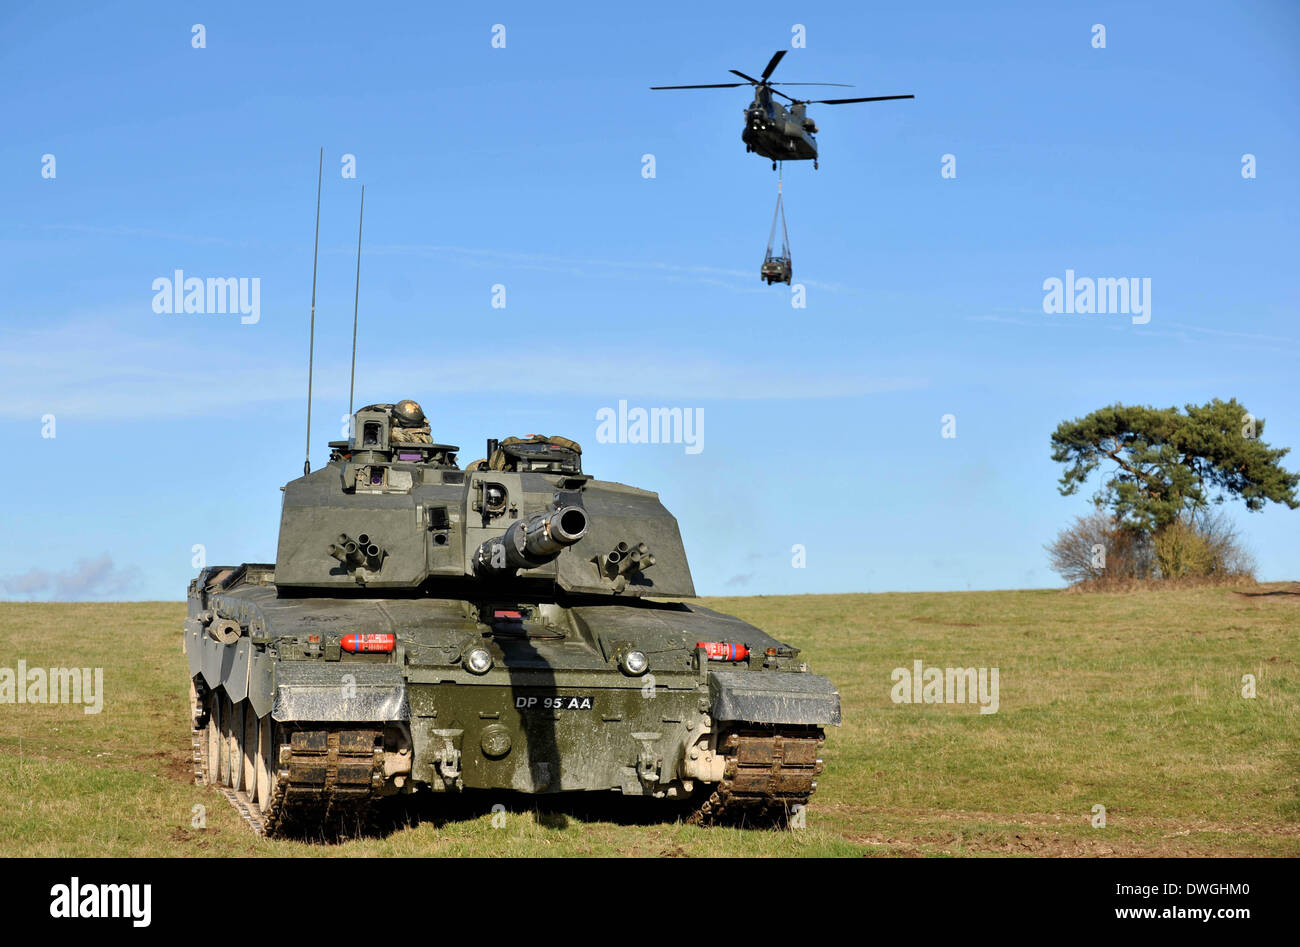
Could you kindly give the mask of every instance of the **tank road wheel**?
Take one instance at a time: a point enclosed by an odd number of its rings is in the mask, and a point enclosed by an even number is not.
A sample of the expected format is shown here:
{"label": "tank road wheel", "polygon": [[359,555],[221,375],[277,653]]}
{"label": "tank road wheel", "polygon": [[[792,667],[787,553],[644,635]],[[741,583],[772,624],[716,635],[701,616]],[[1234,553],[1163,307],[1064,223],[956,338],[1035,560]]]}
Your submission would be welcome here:
{"label": "tank road wheel", "polygon": [[207,722],[204,735],[206,742],[205,770],[204,775],[206,785],[216,785],[218,781],[218,772],[220,745],[220,717],[221,699],[218,693],[213,692],[207,696]]}
{"label": "tank road wheel", "polygon": [[274,778],[275,756],[273,737],[272,718],[269,714],[257,721],[255,799],[261,813],[265,815],[269,809],[272,796],[272,785]]}
{"label": "tank road wheel", "polygon": [[230,722],[233,715],[232,705],[228,697],[223,693],[219,700],[220,706],[219,734],[218,786],[228,786],[230,782]]}
{"label": "tank road wheel", "polygon": [[250,703],[246,701],[243,705],[244,709],[244,720],[243,737],[241,742],[242,756],[242,785],[250,800],[254,799],[256,784],[256,759],[258,748],[258,724],[256,715]]}
{"label": "tank road wheel", "polygon": [[243,788],[243,750],[245,707],[245,702],[241,702],[232,707],[232,716],[229,729],[228,752],[229,756],[227,785],[237,792]]}

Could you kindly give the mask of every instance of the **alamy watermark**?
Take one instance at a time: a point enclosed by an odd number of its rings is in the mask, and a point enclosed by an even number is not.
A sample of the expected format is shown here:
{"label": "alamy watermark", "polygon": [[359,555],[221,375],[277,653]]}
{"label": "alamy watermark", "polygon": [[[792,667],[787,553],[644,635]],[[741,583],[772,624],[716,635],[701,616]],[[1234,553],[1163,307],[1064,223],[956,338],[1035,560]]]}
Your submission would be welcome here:
{"label": "alamy watermark", "polygon": [[980,714],[996,713],[999,706],[999,668],[954,668],[924,667],[922,660],[916,658],[911,669],[900,667],[893,669],[890,679],[895,682],[889,694],[893,703],[978,703]]}
{"label": "alamy watermark", "polygon": [[260,319],[260,277],[212,278],[185,277],[182,270],[176,269],[172,277],[159,277],[153,281],[152,288],[155,293],[152,304],[153,312],[160,314],[210,314],[241,313],[241,323],[247,325],[256,324]]}
{"label": "alamy watermark", "polygon": [[1129,314],[1133,324],[1147,324],[1151,317],[1151,277],[1109,278],[1076,277],[1073,269],[1066,269],[1064,280],[1056,277],[1048,277],[1041,286],[1045,293],[1042,305],[1044,314]]}
{"label": "alamy watermark", "polygon": [[55,884],[50,890],[51,902],[49,910],[52,918],[129,918],[135,928],[149,927],[151,921],[151,903],[152,887],[150,883],[106,884],[81,883],[77,876],[73,876],[68,884]]}
{"label": "alamy watermark", "polygon": [[16,669],[0,666],[0,704],[83,704],[84,714],[99,714],[103,706],[103,668],[27,668],[27,661],[19,659]]}
{"label": "alamy watermark", "polygon": [[648,409],[640,407],[629,408],[627,400],[619,400],[617,408],[603,407],[597,410],[595,418],[598,423],[596,438],[600,444],[684,444],[686,454],[699,454],[703,449],[703,408],[657,407]]}

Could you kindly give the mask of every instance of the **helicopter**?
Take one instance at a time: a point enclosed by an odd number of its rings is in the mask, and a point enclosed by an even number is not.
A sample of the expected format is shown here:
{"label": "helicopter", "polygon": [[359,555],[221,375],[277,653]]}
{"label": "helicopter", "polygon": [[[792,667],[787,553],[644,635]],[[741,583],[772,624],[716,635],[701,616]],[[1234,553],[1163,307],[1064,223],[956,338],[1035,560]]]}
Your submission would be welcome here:
{"label": "helicopter", "polygon": [[[741,135],[748,153],[756,153],[770,159],[775,171],[778,161],[797,160],[812,160],[814,169],[818,168],[818,149],[814,135],[818,130],[815,122],[806,115],[806,106],[810,104],[834,105],[914,98],[912,94],[819,100],[798,100],[780,91],[772,86],[815,85],[851,87],[842,83],[801,83],[791,82],[773,83],[768,80],[788,50],[777,50],[758,79],[734,69],[728,70],[746,81],[742,82],[651,87],[652,90],[667,90],[741,87],[748,84],[755,88],[754,99],[745,110],[745,127]],[[775,95],[791,102],[789,108],[775,100]]]}

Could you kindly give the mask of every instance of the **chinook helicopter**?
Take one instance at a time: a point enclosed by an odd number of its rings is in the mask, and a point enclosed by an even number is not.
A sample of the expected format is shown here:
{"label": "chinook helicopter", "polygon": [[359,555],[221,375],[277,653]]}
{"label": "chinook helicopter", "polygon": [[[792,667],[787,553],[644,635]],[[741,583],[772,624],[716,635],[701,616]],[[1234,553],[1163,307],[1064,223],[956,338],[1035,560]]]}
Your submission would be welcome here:
{"label": "chinook helicopter", "polygon": [[[747,83],[755,88],[754,99],[745,111],[745,127],[741,135],[747,150],[770,159],[775,170],[778,161],[797,160],[812,160],[814,168],[818,168],[818,149],[814,135],[818,130],[816,124],[806,113],[807,104],[824,104],[833,105],[915,98],[912,94],[820,100],[800,100],[789,96],[773,87],[799,85],[850,86],[842,83],[805,83],[793,82],[771,83],[770,76],[788,51],[777,50],[758,79],[734,69],[728,70],[746,81],[741,82],[650,87],[654,90],[667,90],[741,87]],[[775,100],[775,95],[791,102],[789,108]]]}

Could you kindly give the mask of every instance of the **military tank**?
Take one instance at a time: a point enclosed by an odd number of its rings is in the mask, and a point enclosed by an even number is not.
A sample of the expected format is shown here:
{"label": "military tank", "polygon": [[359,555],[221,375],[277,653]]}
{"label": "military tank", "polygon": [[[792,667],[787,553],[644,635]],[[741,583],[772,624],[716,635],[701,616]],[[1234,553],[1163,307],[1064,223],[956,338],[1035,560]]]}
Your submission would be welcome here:
{"label": "military tank", "polygon": [[331,443],[329,463],[285,485],[276,563],[207,567],[189,585],[184,641],[191,679],[195,781],[219,788],[256,832],[273,837],[363,827],[375,801],[404,794],[609,792],[680,802],[686,817],[697,824],[783,825],[816,790],[826,727],[840,724],[840,696],[828,678],[811,673],[796,649],[733,617],[684,601],[696,596],[677,523],[655,493],[584,474],[579,444],[557,436],[488,440],[485,458],[460,469],[455,446],[436,443],[417,403],[369,405],[355,413],[350,439]]}

